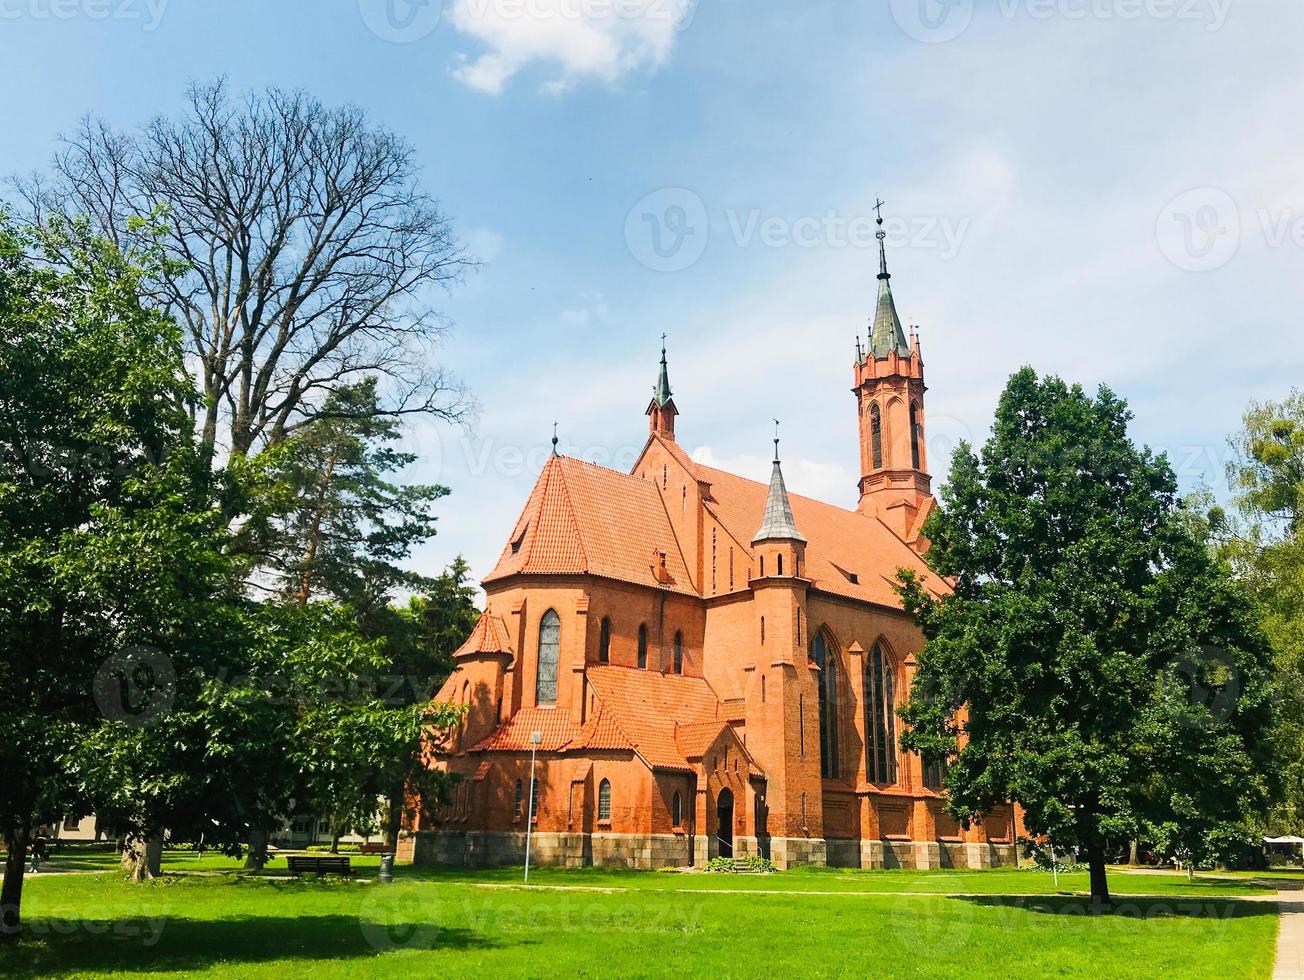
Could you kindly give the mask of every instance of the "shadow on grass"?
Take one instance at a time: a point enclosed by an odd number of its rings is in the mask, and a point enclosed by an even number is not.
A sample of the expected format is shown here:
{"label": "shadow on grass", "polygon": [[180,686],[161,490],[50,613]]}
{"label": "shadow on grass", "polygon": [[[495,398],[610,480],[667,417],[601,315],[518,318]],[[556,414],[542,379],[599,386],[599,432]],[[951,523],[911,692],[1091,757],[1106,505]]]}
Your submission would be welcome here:
{"label": "shadow on grass", "polygon": [[168,916],[69,921],[36,917],[26,920],[24,936],[14,945],[0,945],[0,976],[31,977],[99,971],[125,973],[190,972],[221,965],[238,976],[241,965],[284,960],[338,960],[370,958],[405,950],[451,950],[488,949],[503,945],[469,929],[443,926],[411,917],[380,916],[384,921],[344,915],[306,915],[291,917],[254,917],[217,921]]}
{"label": "shadow on grass", "polygon": [[957,897],[953,899],[984,907],[1018,909],[1036,914],[1062,916],[1140,919],[1193,918],[1227,919],[1266,916],[1276,917],[1278,913],[1277,903],[1269,901],[1248,901],[1234,897],[1211,897],[1114,895],[1111,907],[1098,913],[1094,912],[1091,898],[1084,896],[1050,895],[1031,897],[991,895]]}

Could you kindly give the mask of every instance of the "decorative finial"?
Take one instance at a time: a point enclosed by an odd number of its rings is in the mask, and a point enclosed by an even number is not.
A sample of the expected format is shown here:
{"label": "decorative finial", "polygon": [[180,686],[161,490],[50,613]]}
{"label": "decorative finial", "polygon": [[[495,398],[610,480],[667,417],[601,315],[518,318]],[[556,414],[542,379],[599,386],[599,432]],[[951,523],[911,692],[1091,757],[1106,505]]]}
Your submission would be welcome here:
{"label": "decorative finial", "polygon": [[559,439],[558,436],[558,423],[554,420],[554,430],[552,440],[552,455],[555,457],[559,455],[558,450]]}
{"label": "decorative finial", "polygon": [[777,419],[774,420],[775,428],[775,436],[774,440],[775,450],[775,462],[779,462],[779,451],[780,435],[779,437],[780,421]]}
{"label": "decorative finial", "polygon": [[884,219],[883,221],[881,210],[885,203],[876,197],[874,208],[877,214],[876,224],[879,226],[876,235],[880,248],[880,272],[878,278],[885,281],[891,279],[887,269],[885,245],[886,233],[883,229]]}
{"label": "decorative finial", "polygon": [[667,334],[663,332],[661,336],[661,341],[662,363],[666,363],[666,346]]}

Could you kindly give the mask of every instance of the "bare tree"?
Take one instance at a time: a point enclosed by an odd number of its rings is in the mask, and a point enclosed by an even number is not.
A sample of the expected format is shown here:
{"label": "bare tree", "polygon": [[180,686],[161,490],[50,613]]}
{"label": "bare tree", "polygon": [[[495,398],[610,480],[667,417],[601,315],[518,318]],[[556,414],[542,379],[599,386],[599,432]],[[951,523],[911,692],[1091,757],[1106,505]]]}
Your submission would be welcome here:
{"label": "bare tree", "polygon": [[435,201],[418,188],[411,146],[352,107],[329,108],[304,93],[272,89],[233,100],[223,80],[190,87],[187,109],[180,118],[157,118],[139,131],[121,133],[91,117],[73,135],[62,139],[50,180],[20,183],[18,188],[38,221],[55,212],[88,216],[95,230],[124,245],[135,235],[159,234],[178,266],[160,298],[184,326],[203,397],[202,439],[212,448],[225,436],[226,448],[237,457],[282,440],[320,415],[327,394],[343,383],[372,374],[383,378],[382,414],[397,417],[418,413],[462,421],[473,406],[467,393],[434,359],[433,351],[448,323],[430,303],[472,264]]}

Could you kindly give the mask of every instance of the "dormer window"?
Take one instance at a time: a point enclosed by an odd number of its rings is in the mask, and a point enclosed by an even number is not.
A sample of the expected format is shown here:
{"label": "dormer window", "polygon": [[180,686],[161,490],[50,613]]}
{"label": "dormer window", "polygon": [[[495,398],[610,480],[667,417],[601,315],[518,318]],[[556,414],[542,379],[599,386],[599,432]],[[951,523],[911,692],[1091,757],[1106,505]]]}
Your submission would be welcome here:
{"label": "dormer window", "polygon": [[514,555],[519,553],[522,547],[528,528],[528,523],[521,528],[520,533],[510,542],[511,553]]}

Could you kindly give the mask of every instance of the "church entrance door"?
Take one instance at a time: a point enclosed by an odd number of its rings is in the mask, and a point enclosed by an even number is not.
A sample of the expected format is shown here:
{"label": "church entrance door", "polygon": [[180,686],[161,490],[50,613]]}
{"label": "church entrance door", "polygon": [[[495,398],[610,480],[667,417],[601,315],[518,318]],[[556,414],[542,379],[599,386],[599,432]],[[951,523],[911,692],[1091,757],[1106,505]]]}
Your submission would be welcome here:
{"label": "church entrance door", "polygon": [[719,847],[719,856],[733,858],[733,822],[734,798],[730,789],[726,788],[719,793],[717,800],[717,836]]}

